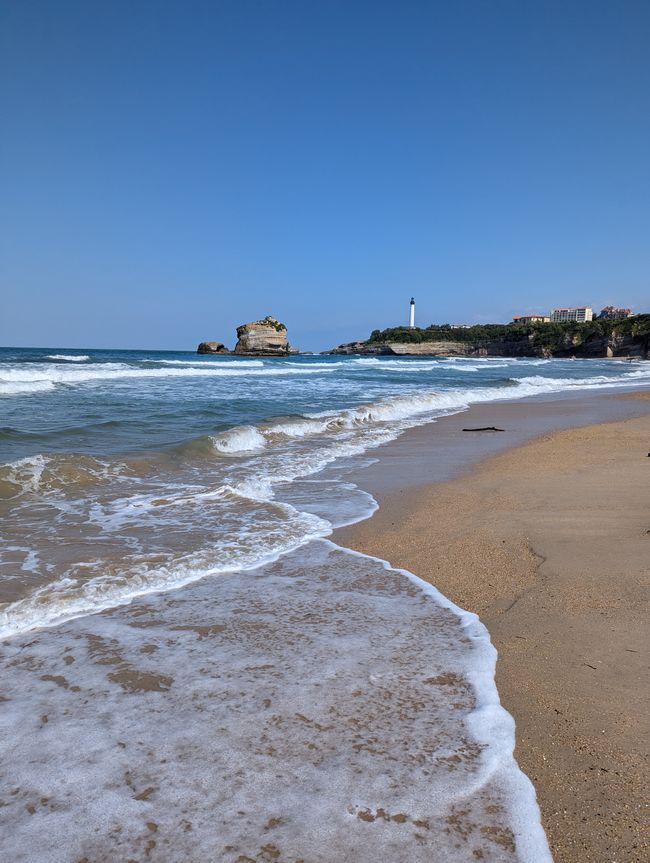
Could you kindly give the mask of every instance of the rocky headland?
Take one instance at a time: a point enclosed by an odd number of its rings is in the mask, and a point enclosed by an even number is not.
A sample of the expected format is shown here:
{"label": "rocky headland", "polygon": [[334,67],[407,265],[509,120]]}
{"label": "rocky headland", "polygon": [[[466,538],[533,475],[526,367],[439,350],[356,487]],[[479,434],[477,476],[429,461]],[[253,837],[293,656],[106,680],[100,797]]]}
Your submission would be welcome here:
{"label": "rocky headland", "polygon": [[[233,352],[235,355],[254,356],[284,357],[298,352],[289,345],[286,325],[271,316],[267,316],[263,319],[243,324],[237,328],[237,342]],[[231,353],[223,343],[212,341],[200,342],[196,353],[203,354],[227,354]]]}
{"label": "rocky headland", "polygon": [[483,325],[461,329],[448,326],[432,326],[425,329],[394,328],[382,331],[375,330],[367,340],[343,344],[325,353],[342,354],[413,356],[477,356],[593,358],[630,358],[647,359],[650,355],[650,313],[621,320],[597,320],[585,323],[555,323],[495,325]]}

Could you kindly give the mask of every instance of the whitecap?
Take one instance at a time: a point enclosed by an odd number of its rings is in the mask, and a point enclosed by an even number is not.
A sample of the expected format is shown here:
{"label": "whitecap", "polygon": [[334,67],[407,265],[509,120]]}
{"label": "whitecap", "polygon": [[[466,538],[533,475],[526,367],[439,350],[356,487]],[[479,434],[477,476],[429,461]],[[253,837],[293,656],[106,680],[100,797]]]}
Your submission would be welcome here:
{"label": "whitecap", "polygon": [[0,480],[16,486],[18,494],[39,491],[42,475],[47,465],[47,458],[40,453],[11,462],[0,465]]}
{"label": "whitecap", "polygon": [[78,355],[56,354],[52,355],[47,355],[46,359],[57,361],[74,362],[85,362],[90,360],[90,355]]}
{"label": "whitecap", "polygon": [[226,453],[237,453],[255,451],[266,447],[266,440],[259,430],[253,426],[243,426],[231,429],[219,435],[213,436],[212,440],[215,448],[221,452]]}

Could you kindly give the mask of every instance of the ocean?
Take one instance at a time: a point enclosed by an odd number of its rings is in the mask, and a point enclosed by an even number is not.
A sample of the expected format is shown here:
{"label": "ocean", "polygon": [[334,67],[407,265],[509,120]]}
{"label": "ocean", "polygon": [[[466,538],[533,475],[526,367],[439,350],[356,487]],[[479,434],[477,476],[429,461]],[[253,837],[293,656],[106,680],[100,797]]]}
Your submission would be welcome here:
{"label": "ocean", "polygon": [[371,516],[377,504],[350,476],[410,427],[423,425],[476,403],[591,390],[650,385],[650,363],[590,360],[395,358],[300,356],[283,359],[200,356],[187,352],[44,349],[1,349],[0,354],[0,612],[3,773],[0,856],[15,861],[115,860],[145,854],[149,860],[292,860],[550,860],[532,788],[513,760],[514,726],[499,703],[494,681],[495,652],[481,622],[408,573],[336,546],[328,538],[334,528]]}

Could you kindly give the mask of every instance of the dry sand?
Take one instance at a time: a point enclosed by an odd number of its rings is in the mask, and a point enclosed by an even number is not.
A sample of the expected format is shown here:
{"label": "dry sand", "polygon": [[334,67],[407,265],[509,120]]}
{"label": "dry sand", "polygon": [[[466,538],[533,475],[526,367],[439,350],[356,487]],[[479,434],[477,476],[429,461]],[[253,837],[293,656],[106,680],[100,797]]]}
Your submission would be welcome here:
{"label": "dry sand", "polygon": [[647,600],[650,577],[650,414],[636,418],[556,432],[489,458],[463,478],[380,495],[380,510],[372,519],[335,533],[336,542],[386,559],[430,581],[457,604],[478,613],[488,627],[499,654],[497,682],[502,701],[517,721],[517,760],[536,786],[544,824],[557,863],[640,863],[649,859],[647,774],[649,733]]}

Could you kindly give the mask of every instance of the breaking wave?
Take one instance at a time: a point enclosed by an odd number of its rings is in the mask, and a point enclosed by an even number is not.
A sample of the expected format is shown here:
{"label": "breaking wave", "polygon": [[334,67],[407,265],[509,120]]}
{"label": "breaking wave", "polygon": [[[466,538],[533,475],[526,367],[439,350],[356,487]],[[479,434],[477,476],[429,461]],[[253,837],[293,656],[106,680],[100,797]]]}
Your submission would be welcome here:
{"label": "breaking wave", "polygon": [[51,355],[47,355],[46,359],[55,361],[74,362],[86,362],[90,360],[90,355],[78,355],[56,354]]}
{"label": "breaking wave", "polygon": [[[86,554],[90,547],[100,563],[79,563],[79,557],[63,561],[46,574],[47,585],[1,611],[5,634],[106,608],[147,591],[164,590],[210,574],[253,566],[312,537],[325,535],[335,520],[335,507],[315,504],[310,496],[340,500],[347,518],[353,518],[339,477],[326,493],[305,485],[318,473],[320,482],[347,459],[360,456],[392,440],[408,429],[466,409],[474,404],[566,391],[650,384],[650,363],[629,370],[580,377],[547,377],[537,374],[484,379],[479,386],[450,387],[440,375],[437,389],[416,387],[415,379],[403,385],[392,384],[393,393],[350,406],[350,393],[381,392],[380,383],[363,381],[352,391],[348,380],[337,377],[318,380],[314,375],[337,370],[341,363],[270,364],[252,360],[246,368],[237,368],[240,362],[224,362],[205,369],[192,367],[134,368],[124,363],[104,363],[88,368],[27,368],[0,371],[2,385],[37,387],[99,379],[189,377],[199,375],[310,375],[308,404],[314,404],[311,393],[324,392],[319,404],[331,404],[330,388],[339,385],[338,398],[349,402],[347,407],[270,417],[273,406],[300,404],[285,397],[287,383],[273,389],[265,384],[262,394],[269,404],[259,421],[231,425],[211,434],[186,439],[166,449],[116,457],[69,452],[31,455],[0,466],[0,497],[12,509],[17,548],[30,534],[36,547],[69,536],[70,554]],[[225,396],[259,398],[259,390],[226,384]],[[250,417],[250,401],[232,412],[233,416]],[[369,502],[358,495],[360,518],[368,514]],[[182,410],[193,403],[182,388]],[[83,535],[88,539],[80,552],[75,544]],[[373,359],[356,368],[377,368]],[[106,435],[119,433],[110,420]],[[509,368],[525,369],[527,364],[512,363]],[[308,384],[300,382],[297,388],[302,393]],[[186,549],[203,549],[187,556]],[[219,404],[230,409],[226,397]],[[483,368],[502,365],[485,362]]]}
{"label": "breaking wave", "polygon": [[255,427],[249,426],[239,428],[235,428],[228,431],[219,436],[215,436],[212,438],[215,448],[221,452],[228,453],[248,452],[261,449],[266,446],[266,439]]}
{"label": "breaking wave", "polygon": [[55,386],[53,381],[47,379],[25,380],[8,380],[0,377],[0,396],[12,396],[33,393],[40,393],[53,390]]}
{"label": "breaking wave", "polygon": [[647,381],[650,385],[650,366],[641,370],[630,372],[618,377],[602,375],[579,379],[532,376],[506,378],[501,386],[449,390],[415,391],[407,395],[387,398],[341,411],[326,411],[293,418],[283,418],[257,427],[249,426],[233,429],[213,437],[214,447],[223,452],[243,454],[263,448],[268,444],[284,439],[299,439],[346,430],[352,431],[369,426],[394,424],[394,430],[397,434],[409,425],[432,421],[437,417],[453,412],[465,410],[473,404],[493,401],[518,399],[541,394],[583,389],[628,386],[635,381]]}
{"label": "breaking wave", "polygon": [[299,512],[287,504],[274,503],[275,517],[269,514],[267,504],[264,521],[256,519],[255,531],[239,531],[235,534],[227,534],[208,547],[155,566],[148,560],[124,560],[120,566],[110,566],[106,561],[96,561],[100,574],[87,578],[89,565],[79,566],[76,572],[36,589],[27,597],[6,605],[0,611],[0,638],[7,638],[32,629],[57,625],[65,621],[129,603],[136,598],[147,594],[179,588],[206,577],[259,567],[317,538],[327,536],[331,531],[331,524],[315,515]]}
{"label": "breaking wave", "polygon": [[201,366],[157,368],[138,368],[116,363],[104,363],[82,368],[59,368],[50,366],[34,369],[34,366],[10,369],[0,368],[0,394],[9,395],[32,392],[41,392],[53,388],[57,385],[73,386],[96,381],[114,381],[138,379],[157,379],[191,377],[257,377],[307,376],[335,370],[335,366],[324,364],[317,367],[310,365],[301,366],[287,363],[280,366],[249,366],[242,368],[238,362],[217,364],[206,363]]}
{"label": "breaking wave", "polygon": [[151,359],[149,362],[161,365],[201,368],[261,368],[265,364],[260,360],[234,359],[230,361],[217,360],[210,357],[204,359],[182,360]]}

